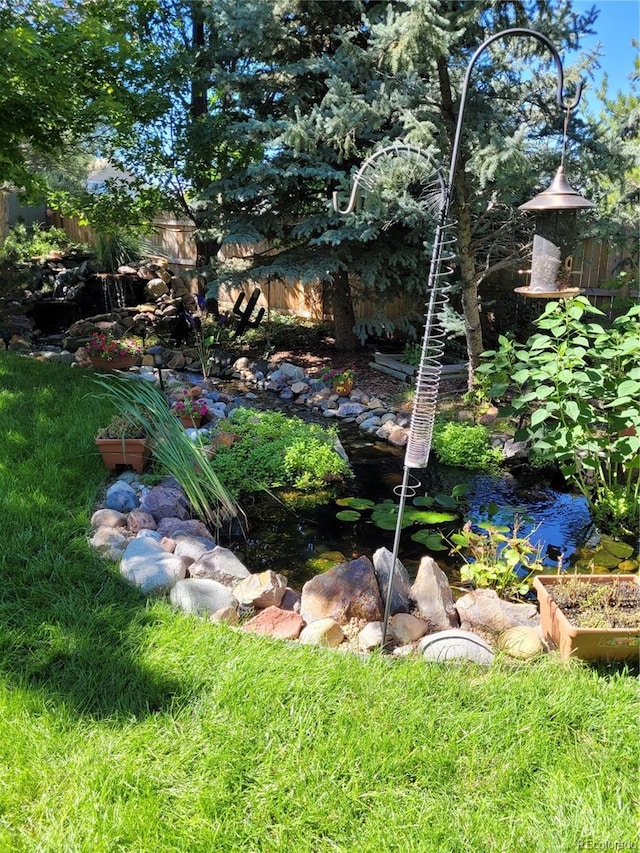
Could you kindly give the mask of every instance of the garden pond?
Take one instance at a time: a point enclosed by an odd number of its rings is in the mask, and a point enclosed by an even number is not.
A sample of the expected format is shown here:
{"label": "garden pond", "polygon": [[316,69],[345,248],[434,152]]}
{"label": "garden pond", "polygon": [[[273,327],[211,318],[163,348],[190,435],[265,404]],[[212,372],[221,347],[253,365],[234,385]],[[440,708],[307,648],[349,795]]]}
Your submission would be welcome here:
{"label": "garden pond", "polygon": [[[432,456],[428,469],[416,473],[421,479],[413,484],[415,496],[449,494],[456,485],[465,483],[464,512],[466,520],[512,526],[515,520],[521,520],[520,536],[529,535],[533,544],[540,544],[544,564],[553,574],[559,566],[586,569],[595,555],[604,553],[583,497],[570,493],[524,466],[490,475],[440,466]],[[365,511],[358,521],[340,521],[337,516],[341,509],[334,498],[320,506],[306,507],[304,499],[280,504],[271,495],[255,495],[253,505],[243,505],[250,522],[246,541],[242,547],[245,562],[254,572],[269,569],[286,574],[291,584],[298,588],[310,577],[344,560],[363,555],[371,556],[380,547],[393,548],[394,531],[377,527]],[[354,425],[340,424],[340,439],[350,459],[355,477],[347,485],[342,495],[369,499],[377,503],[387,500],[398,501],[398,491],[402,480],[404,451],[363,435]],[[424,547],[410,538],[416,527],[402,530],[399,557],[411,576],[415,575],[420,560],[426,552]],[[601,570],[610,570],[629,554],[629,546],[622,545],[622,554],[616,557],[608,553],[598,562]],[[453,580],[457,579],[456,564],[446,551],[433,554]],[[458,529],[461,524],[452,522],[440,528],[445,536]]]}

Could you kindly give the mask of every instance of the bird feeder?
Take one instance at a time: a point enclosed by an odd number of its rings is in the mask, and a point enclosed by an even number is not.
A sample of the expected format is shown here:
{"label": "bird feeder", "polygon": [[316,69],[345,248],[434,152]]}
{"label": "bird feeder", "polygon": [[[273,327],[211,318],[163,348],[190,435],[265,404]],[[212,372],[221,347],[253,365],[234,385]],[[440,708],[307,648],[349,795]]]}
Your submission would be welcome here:
{"label": "bird feeder", "polygon": [[564,154],[566,143],[566,133],[569,110],[566,111],[561,164],[548,188],[521,206],[520,210],[536,212],[529,286],[516,288],[516,292],[534,298],[566,298],[574,296],[580,292],[579,288],[570,286],[573,262],[572,254],[575,238],[577,210],[594,208],[594,203],[583,197],[569,185],[564,173]]}

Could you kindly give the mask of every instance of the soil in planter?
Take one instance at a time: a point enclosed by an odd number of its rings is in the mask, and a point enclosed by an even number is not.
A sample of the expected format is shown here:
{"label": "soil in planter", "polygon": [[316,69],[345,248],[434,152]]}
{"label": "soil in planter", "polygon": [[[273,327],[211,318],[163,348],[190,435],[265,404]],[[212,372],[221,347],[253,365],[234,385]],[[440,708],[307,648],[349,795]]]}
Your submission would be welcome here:
{"label": "soil in planter", "polygon": [[570,578],[565,581],[556,584],[549,588],[548,592],[573,626],[579,628],[640,628],[640,585],[626,581],[619,582],[612,579],[612,583],[594,584],[574,578]]}

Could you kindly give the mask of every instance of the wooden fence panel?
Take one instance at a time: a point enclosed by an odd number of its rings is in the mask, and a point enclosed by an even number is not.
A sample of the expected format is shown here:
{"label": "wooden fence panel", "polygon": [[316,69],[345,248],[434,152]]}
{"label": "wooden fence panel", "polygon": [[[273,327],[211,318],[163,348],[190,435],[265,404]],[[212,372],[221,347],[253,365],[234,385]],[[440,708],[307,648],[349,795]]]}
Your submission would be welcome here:
{"label": "wooden fence panel", "polygon": [[[154,235],[145,241],[145,251],[150,255],[165,258],[178,273],[195,268],[196,248],[194,236],[195,226],[190,220],[177,219],[168,214],[157,217]],[[315,320],[330,319],[331,315],[324,303],[321,284],[309,285],[275,279],[267,283],[259,283],[262,294],[258,306]],[[578,245],[574,254],[572,284],[587,290],[597,289],[602,283],[615,277],[624,258],[623,251],[612,251],[602,242],[590,239]],[[75,220],[62,217],[54,211],[48,211],[48,222],[64,229],[72,241],[95,244],[95,234],[90,228],[78,225]],[[426,293],[424,299],[402,294],[385,305],[385,316],[392,320],[406,315],[417,308],[423,314],[423,304],[426,300]],[[526,278],[514,271],[504,271],[481,286],[479,293],[511,290],[526,283]],[[255,249],[264,252],[266,247],[226,245],[221,252],[222,257],[249,257]],[[356,319],[373,316],[379,309],[372,301],[360,299],[354,303]],[[234,303],[242,288],[234,288],[222,294],[222,302]],[[256,285],[248,283],[243,289],[248,298]],[[0,236],[2,224],[2,210],[0,206]]]}

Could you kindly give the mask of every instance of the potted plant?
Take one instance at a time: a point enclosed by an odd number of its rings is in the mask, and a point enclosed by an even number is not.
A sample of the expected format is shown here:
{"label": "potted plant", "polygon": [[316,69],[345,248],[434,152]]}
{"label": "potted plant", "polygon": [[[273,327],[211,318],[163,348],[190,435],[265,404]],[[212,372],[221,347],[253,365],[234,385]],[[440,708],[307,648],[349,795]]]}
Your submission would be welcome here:
{"label": "potted plant", "polygon": [[190,427],[195,428],[199,427],[203,417],[208,411],[208,407],[206,402],[203,398],[191,399],[179,399],[173,404],[172,408],[173,412],[177,415],[185,427]]}
{"label": "potted plant", "polygon": [[141,346],[132,338],[117,338],[106,332],[96,332],[85,346],[85,352],[94,369],[109,372],[113,370],[126,370],[133,366],[137,358],[142,352]]}
{"label": "potted plant", "polygon": [[533,587],[538,597],[542,629],[546,639],[552,641],[559,651],[562,658],[576,657],[585,660],[637,660],[640,648],[640,584],[637,575],[563,575],[540,575],[535,578]]}
{"label": "potted plant", "polygon": [[114,470],[120,465],[132,467],[138,473],[142,472],[148,461],[151,453],[151,446],[147,435],[141,424],[129,416],[123,415],[114,415],[107,426],[99,430],[95,442],[101,454],[106,467],[110,470]]}
{"label": "potted plant", "polygon": [[321,371],[320,376],[323,382],[332,386],[333,390],[341,396],[348,396],[351,392],[355,379],[356,372],[354,367],[338,369],[326,368]]}

